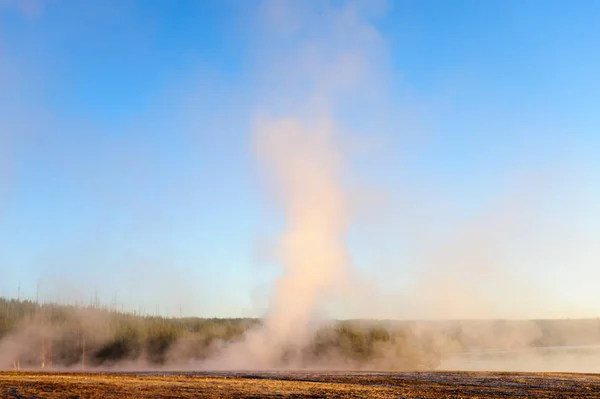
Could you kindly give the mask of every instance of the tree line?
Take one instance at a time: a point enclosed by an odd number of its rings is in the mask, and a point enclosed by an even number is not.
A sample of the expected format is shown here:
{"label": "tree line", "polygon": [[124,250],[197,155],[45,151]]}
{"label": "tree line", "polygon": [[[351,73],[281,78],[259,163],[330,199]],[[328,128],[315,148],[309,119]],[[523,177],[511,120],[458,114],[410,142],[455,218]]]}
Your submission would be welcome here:
{"label": "tree line", "polygon": [[[223,346],[240,340],[249,329],[259,327],[262,320],[246,318],[171,318],[125,312],[95,304],[89,305],[65,305],[4,298],[0,298],[0,368],[69,368],[82,369],[131,364],[131,366],[160,367],[167,365],[192,366],[215,355]],[[316,329],[306,346],[293,354],[307,365],[322,364],[326,366],[355,368],[418,369],[433,369],[444,356],[473,350],[525,348],[551,346],[600,344],[600,319],[585,319],[581,320],[485,321],[441,321],[437,322],[352,320],[328,323]],[[281,364],[292,354],[283,350]]]}

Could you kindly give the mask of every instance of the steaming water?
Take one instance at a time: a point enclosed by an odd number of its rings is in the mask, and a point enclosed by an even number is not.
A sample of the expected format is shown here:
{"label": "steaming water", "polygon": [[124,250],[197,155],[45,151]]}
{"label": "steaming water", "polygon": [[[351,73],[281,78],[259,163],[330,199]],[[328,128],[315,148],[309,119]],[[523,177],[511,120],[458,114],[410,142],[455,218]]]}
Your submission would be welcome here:
{"label": "steaming water", "polygon": [[555,346],[513,351],[498,350],[462,353],[442,360],[438,368],[440,370],[483,371],[519,371],[552,372],[571,372],[600,373],[600,345],[591,345],[587,346]]}

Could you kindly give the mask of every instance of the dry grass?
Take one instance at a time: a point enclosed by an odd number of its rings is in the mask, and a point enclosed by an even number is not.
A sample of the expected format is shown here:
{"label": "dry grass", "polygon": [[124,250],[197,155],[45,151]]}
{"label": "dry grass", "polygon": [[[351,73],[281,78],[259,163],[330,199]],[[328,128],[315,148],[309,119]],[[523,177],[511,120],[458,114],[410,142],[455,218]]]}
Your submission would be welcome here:
{"label": "dry grass", "polygon": [[0,372],[0,397],[18,399],[49,398],[251,398],[278,397],[307,398],[353,398],[357,397],[386,398],[396,397],[407,398],[499,398],[517,397],[538,398],[561,398],[565,397],[600,398],[600,375],[580,374],[504,373],[436,372],[402,373],[329,373],[317,372],[243,373],[221,374],[201,373],[163,374],[159,375],[145,374],[102,374],[15,372]]}

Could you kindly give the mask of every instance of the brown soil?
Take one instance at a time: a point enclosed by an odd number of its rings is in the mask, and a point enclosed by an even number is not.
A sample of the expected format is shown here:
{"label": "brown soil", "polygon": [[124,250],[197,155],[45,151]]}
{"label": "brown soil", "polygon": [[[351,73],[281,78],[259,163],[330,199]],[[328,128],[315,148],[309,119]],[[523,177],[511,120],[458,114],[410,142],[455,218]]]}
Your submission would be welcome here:
{"label": "brown soil", "polygon": [[49,373],[27,372],[0,372],[0,397],[18,399],[49,398],[266,398],[281,397],[304,398],[355,398],[359,397],[382,398],[510,398],[514,397],[535,398],[600,398],[600,375],[590,374],[452,372],[377,373],[286,372],[246,373],[152,373],[133,374],[121,373]]}

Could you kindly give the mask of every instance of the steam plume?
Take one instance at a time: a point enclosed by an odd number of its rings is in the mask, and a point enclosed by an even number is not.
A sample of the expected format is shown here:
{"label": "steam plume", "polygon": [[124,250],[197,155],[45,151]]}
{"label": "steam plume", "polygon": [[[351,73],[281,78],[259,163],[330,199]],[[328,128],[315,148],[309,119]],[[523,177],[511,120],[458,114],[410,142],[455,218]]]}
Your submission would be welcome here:
{"label": "steam plume", "polygon": [[344,245],[344,236],[347,225],[347,211],[346,200],[341,182],[341,170],[343,166],[343,155],[338,142],[335,123],[328,116],[315,115],[311,122],[292,117],[282,118],[262,118],[256,122],[255,143],[256,152],[272,184],[283,209],[285,221],[283,231],[279,237],[277,257],[283,268],[283,273],[276,283],[274,295],[268,314],[261,328],[250,332],[244,341],[229,348],[224,355],[225,363],[216,363],[220,367],[276,367],[284,356],[295,358],[310,340],[313,317],[326,298],[327,294],[344,276],[344,270],[347,264],[347,255]]}
{"label": "steam plume", "polygon": [[301,343],[308,327],[311,315],[317,308],[322,297],[335,281],[340,279],[347,257],[343,242],[343,237],[346,224],[346,209],[344,196],[339,179],[342,155],[336,142],[335,128],[332,122],[325,117],[312,124],[305,124],[293,119],[263,120],[258,123],[257,142],[258,152],[273,176],[281,195],[286,221],[286,225],[279,242],[279,257],[285,271],[277,283],[275,296],[265,326],[267,332],[274,342],[284,344],[288,341]]}
{"label": "steam plume", "polygon": [[344,96],[356,98],[373,88],[365,80],[370,74],[371,61],[378,58],[379,38],[376,31],[363,18],[364,9],[354,2],[348,2],[339,7],[325,2],[318,7],[304,6],[300,3],[264,2],[263,6],[268,25],[277,35],[274,54],[269,55],[263,69],[269,72],[265,86],[272,87],[276,84],[279,89],[266,93],[263,108],[267,116],[257,117],[253,139],[255,153],[283,212],[284,225],[277,243],[277,259],[283,271],[274,288],[274,294],[264,322],[260,329],[250,332],[244,341],[225,350],[218,367],[278,367],[284,356],[287,364],[300,357],[300,353],[310,342],[317,314],[321,314],[330,294],[337,293],[346,275],[348,256],[344,243],[349,215],[349,201],[342,185],[345,159],[340,133],[343,127],[337,123],[337,114],[345,107]]}

